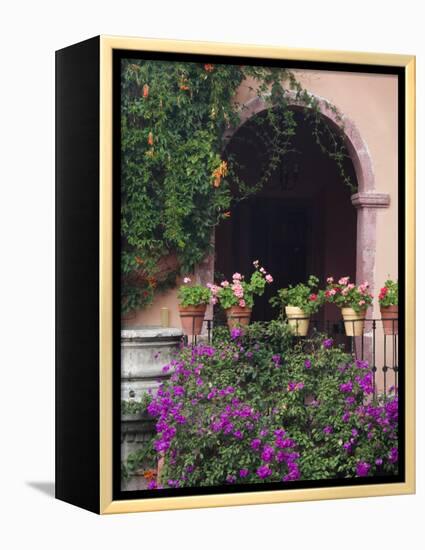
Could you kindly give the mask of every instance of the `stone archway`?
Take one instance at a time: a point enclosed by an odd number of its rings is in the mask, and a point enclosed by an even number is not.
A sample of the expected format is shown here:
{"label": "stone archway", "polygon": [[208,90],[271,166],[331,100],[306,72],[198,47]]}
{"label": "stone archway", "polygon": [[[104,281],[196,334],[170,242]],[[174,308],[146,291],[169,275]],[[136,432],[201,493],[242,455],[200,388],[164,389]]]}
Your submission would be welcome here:
{"label": "stone archway", "polygon": [[[389,207],[390,201],[389,195],[385,193],[377,193],[375,189],[375,180],[372,159],[366,143],[363,139],[353,121],[346,116],[339,114],[333,105],[324,98],[311,94],[310,95],[316,100],[320,113],[328,122],[342,133],[355,170],[358,186],[358,192],[352,195],[351,201],[357,212],[357,251],[356,278],[357,282],[368,281],[372,292],[374,291],[375,283],[376,241],[377,223],[377,209]],[[253,116],[271,107],[263,98],[255,96],[243,105],[239,126],[227,129],[224,136],[225,141],[229,142],[233,135]],[[302,107],[294,92],[288,92],[289,106],[294,107]]]}

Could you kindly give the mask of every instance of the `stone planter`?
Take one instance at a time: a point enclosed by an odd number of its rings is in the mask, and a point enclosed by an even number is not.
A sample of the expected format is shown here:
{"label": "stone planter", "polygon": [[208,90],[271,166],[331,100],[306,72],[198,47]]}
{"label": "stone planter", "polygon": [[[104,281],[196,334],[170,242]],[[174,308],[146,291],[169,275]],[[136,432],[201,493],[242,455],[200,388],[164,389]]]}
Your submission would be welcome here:
{"label": "stone planter", "polygon": [[238,326],[248,326],[250,321],[252,310],[251,308],[237,306],[233,306],[225,310],[227,318],[228,327],[231,329]]}
{"label": "stone planter", "polygon": [[149,389],[155,391],[162,378],[166,378],[172,371],[164,373],[162,368],[171,361],[179,347],[183,336],[181,329],[146,326],[142,327],[121,330],[121,400],[133,399],[139,401]]}
{"label": "stone planter", "polygon": [[341,308],[341,311],[344,323],[346,335],[349,336],[362,336],[364,329],[364,322],[366,314],[366,309],[358,313],[351,308]]}
{"label": "stone planter", "polygon": [[384,307],[382,305],[380,308],[384,334],[387,335],[393,335],[398,334],[398,305],[393,305]]}
{"label": "stone planter", "polygon": [[188,307],[179,306],[180,318],[183,331],[187,335],[199,335],[202,331],[203,324],[206,310],[206,304],[195,306],[186,306]]}
{"label": "stone planter", "polygon": [[304,312],[301,308],[292,306],[286,306],[285,311],[288,321],[289,326],[294,335],[303,337],[307,335],[309,327],[310,315]]}
{"label": "stone planter", "polygon": [[[136,328],[121,330],[121,400],[126,401],[130,399],[138,402],[149,389],[154,395],[160,383],[173,373],[173,367],[167,372],[163,372],[163,367],[170,363],[179,347],[183,336],[181,329],[145,326]],[[155,431],[155,420],[140,412],[141,413],[121,415],[121,458],[124,463],[127,459],[129,454],[135,452],[148,442]],[[147,488],[148,482],[144,477],[142,472],[136,472],[130,479],[122,481],[122,490],[138,490]],[[146,468],[154,468],[156,464],[145,464]]]}

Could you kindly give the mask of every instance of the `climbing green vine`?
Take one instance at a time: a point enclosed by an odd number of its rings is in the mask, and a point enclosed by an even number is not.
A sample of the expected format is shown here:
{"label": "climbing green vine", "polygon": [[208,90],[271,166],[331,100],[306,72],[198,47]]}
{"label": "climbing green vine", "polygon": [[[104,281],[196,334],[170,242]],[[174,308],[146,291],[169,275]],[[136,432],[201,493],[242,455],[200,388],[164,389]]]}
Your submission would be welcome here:
{"label": "climbing green vine", "polygon": [[[121,74],[121,234],[122,309],[124,313],[147,305],[152,301],[155,291],[174,285],[177,274],[191,272],[210,250],[212,230],[220,221],[229,217],[232,204],[245,198],[261,189],[292,147],[291,140],[296,131],[296,121],[292,110],[288,108],[288,91],[296,95],[297,101],[303,105],[317,143],[338,165],[345,183],[342,161],[346,155],[343,142],[323,121],[315,101],[300,85],[291,71],[282,68],[127,59],[122,61]],[[259,181],[250,185],[241,178],[237,160],[226,152],[225,131],[239,125],[244,106],[235,101],[237,89],[248,78],[255,83],[254,92],[270,106],[262,117],[253,117],[255,134],[266,143],[268,154],[264,160]]]}

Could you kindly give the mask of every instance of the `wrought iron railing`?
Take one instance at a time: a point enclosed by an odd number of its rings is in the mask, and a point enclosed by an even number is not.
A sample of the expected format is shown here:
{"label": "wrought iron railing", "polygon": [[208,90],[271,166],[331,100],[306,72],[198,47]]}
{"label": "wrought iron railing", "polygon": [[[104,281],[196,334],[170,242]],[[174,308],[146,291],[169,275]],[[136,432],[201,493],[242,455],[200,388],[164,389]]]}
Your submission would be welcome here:
{"label": "wrought iron railing", "polygon": [[[300,317],[292,320],[292,329],[295,341],[300,341],[317,333],[323,333],[333,339],[335,344],[343,346],[348,353],[352,354],[353,358],[367,361],[373,375],[374,394],[381,392],[386,396],[390,388],[398,389],[399,365],[398,318],[386,319],[385,320],[372,318],[350,320],[346,321],[331,320],[321,321],[317,319],[310,319],[308,331],[305,336],[299,335],[301,323],[308,318]],[[184,344],[195,345],[199,342],[212,343],[213,326],[223,326],[223,322],[211,319],[204,319],[202,332],[198,335],[195,334],[195,316],[192,323],[192,334],[184,336]],[[232,319],[236,324],[242,320]]]}

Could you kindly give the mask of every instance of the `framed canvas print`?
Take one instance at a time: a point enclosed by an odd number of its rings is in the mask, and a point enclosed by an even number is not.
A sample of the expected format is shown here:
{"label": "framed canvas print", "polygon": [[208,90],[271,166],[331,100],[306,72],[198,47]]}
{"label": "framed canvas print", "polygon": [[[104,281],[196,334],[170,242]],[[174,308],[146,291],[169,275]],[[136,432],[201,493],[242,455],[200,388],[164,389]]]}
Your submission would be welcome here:
{"label": "framed canvas print", "polygon": [[56,244],[57,261],[56,404],[56,497],[98,513],[106,513],[398,494],[415,492],[414,357],[415,334],[414,237],[415,61],[413,56],[290,49],[99,36],[56,53]]}

